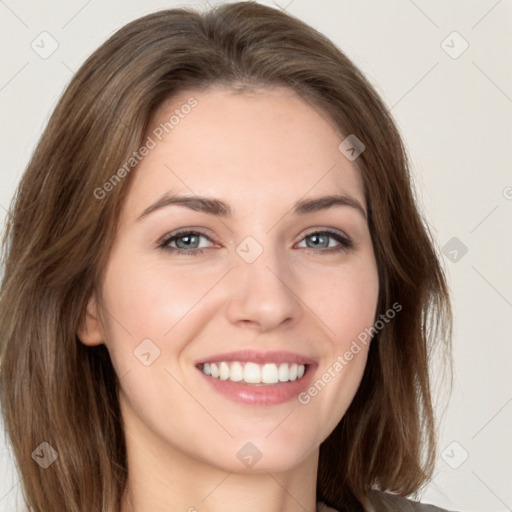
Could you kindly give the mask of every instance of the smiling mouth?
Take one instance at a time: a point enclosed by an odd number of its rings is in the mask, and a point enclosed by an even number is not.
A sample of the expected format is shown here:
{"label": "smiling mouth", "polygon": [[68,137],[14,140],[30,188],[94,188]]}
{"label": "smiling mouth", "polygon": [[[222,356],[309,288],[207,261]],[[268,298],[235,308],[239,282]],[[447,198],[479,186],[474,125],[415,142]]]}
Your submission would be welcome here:
{"label": "smiling mouth", "polygon": [[220,380],[227,380],[247,384],[253,384],[268,385],[292,382],[301,379],[307,372],[309,364],[285,363],[268,363],[260,364],[253,362],[231,361],[219,361],[221,362],[202,363],[196,367],[208,376]]}

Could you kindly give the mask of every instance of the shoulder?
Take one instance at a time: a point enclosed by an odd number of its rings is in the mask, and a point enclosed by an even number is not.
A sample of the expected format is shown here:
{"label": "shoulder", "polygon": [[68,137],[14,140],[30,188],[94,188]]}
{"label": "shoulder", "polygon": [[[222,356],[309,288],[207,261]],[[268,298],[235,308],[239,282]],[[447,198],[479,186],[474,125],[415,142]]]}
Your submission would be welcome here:
{"label": "shoulder", "polygon": [[[434,505],[421,503],[408,498],[376,490],[370,490],[369,497],[372,505],[366,512],[455,512],[440,508]],[[335,509],[328,506],[324,503],[320,501],[318,504],[318,512],[340,512]]]}
{"label": "shoulder", "polygon": [[374,508],[371,512],[451,512],[441,508],[434,505],[418,502],[411,499],[384,492],[375,490],[371,490],[369,496]]}

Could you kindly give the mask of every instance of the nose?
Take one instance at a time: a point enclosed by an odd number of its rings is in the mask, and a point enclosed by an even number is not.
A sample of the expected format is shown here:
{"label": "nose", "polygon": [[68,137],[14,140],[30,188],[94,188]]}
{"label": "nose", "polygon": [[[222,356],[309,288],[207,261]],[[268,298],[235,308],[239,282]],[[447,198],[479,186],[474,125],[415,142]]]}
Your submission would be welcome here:
{"label": "nose", "polygon": [[264,248],[262,254],[253,262],[249,263],[235,253],[236,262],[234,270],[231,274],[231,289],[227,311],[228,318],[231,323],[250,327],[262,332],[270,331],[286,324],[288,327],[296,323],[300,320],[303,310],[299,295],[298,285],[289,266],[276,249]]}

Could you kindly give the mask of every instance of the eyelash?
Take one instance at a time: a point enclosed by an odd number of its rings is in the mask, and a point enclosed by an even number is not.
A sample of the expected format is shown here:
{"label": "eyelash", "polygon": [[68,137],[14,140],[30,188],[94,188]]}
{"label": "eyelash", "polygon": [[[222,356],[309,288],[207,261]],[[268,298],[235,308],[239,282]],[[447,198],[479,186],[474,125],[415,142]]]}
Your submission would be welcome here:
{"label": "eyelash", "polygon": [[[187,235],[196,235],[212,241],[208,236],[200,232],[188,230],[182,230],[169,236],[167,236],[157,245],[161,249],[175,253],[190,255],[198,255],[203,253],[205,248],[189,249],[185,249],[169,247],[169,244],[174,241]],[[324,230],[314,231],[305,235],[301,241],[314,235],[327,235],[337,241],[340,245],[338,247],[324,248],[319,252],[330,254],[343,251],[347,252],[354,247],[353,241],[349,238],[341,235],[337,232],[326,229]],[[318,252],[318,250],[311,248],[305,248],[312,251]]]}

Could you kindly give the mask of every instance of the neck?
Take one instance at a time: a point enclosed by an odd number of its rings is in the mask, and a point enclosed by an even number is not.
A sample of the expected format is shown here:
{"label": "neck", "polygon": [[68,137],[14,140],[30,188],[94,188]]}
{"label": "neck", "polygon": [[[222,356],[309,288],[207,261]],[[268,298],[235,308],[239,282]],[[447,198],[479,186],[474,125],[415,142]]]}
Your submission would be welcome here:
{"label": "neck", "polygon": [[263,470],[241,473],[216,467],[188,456],[177,447],[169,446],[147,432],[141,436],[141,431],[133,432],[129,425],[125,425],[126,442],[128,461],[128,484],[122,502],[121,512],[166,512],[173,510],[188,512],[239,512],[242,507],[245,512],[281,512],[285,510],[291,512],[313,512],[317,511],[316,496],[316,480],[319,454],[317,450],[295,467],[284,471]]}

